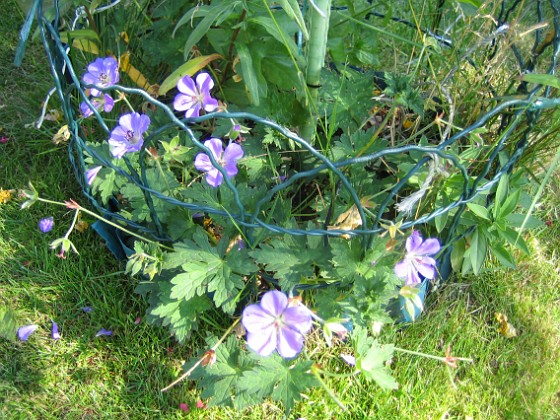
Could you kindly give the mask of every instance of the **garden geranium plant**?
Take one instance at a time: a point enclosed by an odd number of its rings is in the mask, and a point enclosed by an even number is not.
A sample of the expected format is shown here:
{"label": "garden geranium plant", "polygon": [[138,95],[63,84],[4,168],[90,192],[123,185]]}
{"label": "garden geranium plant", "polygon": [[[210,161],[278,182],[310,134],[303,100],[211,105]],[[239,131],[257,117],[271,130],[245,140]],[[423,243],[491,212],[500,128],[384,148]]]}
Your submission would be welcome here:
{"label": "garden geranium plant", "polygon": [[[372,8],[365,2],[346,2],[333,10],[330,1],[315,1],[305,17],[297,0],[277,2],[216,1],[187,9],[167,4],[150,10],[157,16],[176,17],[173,39],[156,18],[151,35],[175,45],[184,41],[184,58],[174,48],[157,54],[151,39],[145,39],[146,61],[166,70],[160,85],[148,83],[158,72],[134,67],[130,52],[118,53],[141,28],[124,24],[116,41],[90,21],[96,13],[84,14],[88,29],[61,34],[73,47],[63,54],[70,75],[71,95],[63,97],[81,168],[79,180],[102,216],[71,200],[65,205],[76,212],[93,215],[115,231],[111,240],[127,254],[126,272],[138,278],[137,291],[148,298],[147,320],[167,326],[179,342],[186,343],[194,331],[202,329],[208,343],[184,367],[186,376],[195,379],[210,403],[241,408],[271,398],[282,402],[288,412],[309,388],[324,385],[325,370],[313,361],[314,348],[333,347],[332,356],[344,363],[348,376],[360,374],[390,390],[397,387],[389,365],[396,347],[377,338],[382,325],[419,316],[428,283],[440,280],[442,269],[479,273],[489,251],[507,266],[515,265],[508,243],[527,250],[515,229],[521,225],[516,210],[522,198],[523,174],[515,171],[505,174],[482,163],[484,155],[514,165],[502,137],[496,146],[482,140],[488,119],[481,119],[462,131],[452,119],[456,108],[447,86],[442,86],[443,100],[423,92],[410,75],[369,71],[381,52],[366,43],[355,22]],[[442,63],[448,59],[435,38],[427,40],[418,59]],[[344,59],[341,54],[349,40],[330,28],[334,24],[355,34],[356,49]],[[115,6],[102,11],[120,23],[135,7]],[[64,237],[52,242],[62,255],[75,248],[69,238],[73,225]],[[31,186],[24,207],[43,199]],[[327,47],[331,63],[325,65]],[[186,30],[188,21],[197,29]]]}

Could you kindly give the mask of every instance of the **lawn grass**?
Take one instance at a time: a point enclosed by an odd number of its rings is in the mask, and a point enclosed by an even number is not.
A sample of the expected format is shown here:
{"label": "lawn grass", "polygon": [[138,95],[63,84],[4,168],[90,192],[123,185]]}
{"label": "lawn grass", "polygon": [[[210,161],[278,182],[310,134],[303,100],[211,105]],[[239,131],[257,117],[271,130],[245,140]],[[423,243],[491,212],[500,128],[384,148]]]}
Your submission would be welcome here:
{"label": "lawn grass", "polygon": [[[181,362],[191,357],[201,336],[184,345],[178,345],[165,329],[134,321],[144,313],[147,303],[133,292],[137,280],[124,276],[122,263],[117,262],[92,230],[72,235],[80,253],[61,260],[48,248],[49,242],[63,235],[72,218],[72,213],[40,203],[22,212],[19,199],[0,205],[0,305],[15,310],[19,324],[38,323],[41,328],[26,342],[0,341],[0,418],[14,419],[87,418],[197,418],[220,419],[230,418],[267,419],[284,417],[282,407],[269,403],[238,413],[222,408],[196,409],[199,393],[188,381],[164,393],[159,391],[181,374]],[[312,392],[296,408],[290,418],[385,419],[417,418],[560,419],[560,275],[559,268],[560,224],[556,217],[560,199],[550,190],[541,216],[553,220],[552,227],[543,228],[530,243],[534,252],[530,257],[521,257],[517,270],[488,270],[476,277],[455,279],[429,295],[426,312],[414,325],[386,327],[380,339],[405,349],[442,356],[449,345],[453,355],[474,359],[474,363],[462,363],[454,370],[437,361],[398,352],[392,363],[400,389],[391,393],[359,378],[325,378],[328,385],[348,409],[344,413],[321,388]],[[18,31],[23,19],[8,20],[0,29],[0,76],[5,82],[0,88],[1,135],[9,136],[8,143],[0,145],[0,189],[23,189],[29,180],[47,197],[57,200],[73,198],[85,204],[67,160],[65,146],[55,146],[50,140],[61,124],[48,122],[39,130],[25,126],[37,119],[42,101],[51,84],[40,44],[30,45],[21,71],[12,65]],[[343,373],[349,371],[338,356],[345,348],[314,348],[313,341],[307,351],[316,351],[317,361],[333,372]],[[497,333],[496,311],[505,314],[520,335],[509,339]],[[37,221],[48,214],[55,216],[55,229],[45,235],[38,230]],[[50,319],[58,322],[63,338],[55,342],[50,336]],[[94,337],[100,327],[115,331],[112,337]],[[191,411],[185,415],[178,404],[186,403]],[[19,16],[13,4],[4,12]],[[82,307],[91,305],[93,312],[84,314]]]}

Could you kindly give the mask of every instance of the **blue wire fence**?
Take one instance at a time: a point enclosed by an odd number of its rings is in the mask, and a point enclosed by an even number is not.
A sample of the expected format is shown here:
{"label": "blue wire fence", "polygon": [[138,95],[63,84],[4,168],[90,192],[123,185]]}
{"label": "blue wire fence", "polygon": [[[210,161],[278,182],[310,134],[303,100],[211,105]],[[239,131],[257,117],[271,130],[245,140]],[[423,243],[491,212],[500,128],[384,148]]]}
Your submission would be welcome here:
{"label": "blue wire fence", "polygon": [[[544,111],[560,106],[560,99],[554,97],[553,88],[536,85],[529,90],[526,82],[519,81],[516,95],[503,101],[496,92],[495,105],[478,117],[476,121],[439,144],[424,146],[410,144],[398,147],[389,147],[371,154],[336,161],[332,161],[312,144],[281,125],[254,114],[242,112],[219,112],[188,120],[178,118],[169,105],[151,96],[145,90],[116,85],[100,90],[105,92],[118,91],[139,98],[164,112],[169,122],[153,131],[145,140],[139,156],[140,169],[136,170],[125,155],[126,169],[117,167],[86,144],[83,130],[78,121],[79,101],[88,99],[83,85],[69,57],[69,46],[61,40],[59,29],[60,19],[57,6],[55,18],[51,20],[43,16],[41,0],[36,0],[21,31],[21,44],[16,57],[16,63],[21,63],[26,40],[29,35],[33,20],[37,21],[58,94],[71,135],[68,155],[85,195],[103,217],[138,231],[158,241],[169,242],[169,236],[159,219],[154,206],[154,199],[164,200],[171,205],[214,216],[230,217],[246,231],[263,228],[273,233],[296,235],[315,235],[327,237],[345,235],[362,238],[365,247],[373,236],[383,233],[386,229],[379,224],[390,209],[391,204],[397,202],[409,180],[435,158],[445,163],[462,178],[462,190],[458,199],[442,207],[404,222],[400,228],[405,229],[432,221],[442,214],[455,210],[442,242],[449,245],[459,238],[456,229],[467,204],[494,187],[504,174],[510,173],[529,146],[531,137]],[[292,141],[316,159],[317,166],[296,173],[270,189],[263,198],[249,206],[242,201],[234,183],[224,175],[225,184],[232,192],[237,207],[227,212],[201,203],[182,201],[158,191],[147,180],[144,159],[148,149],[161,134],[169,130],[180,130],[188,135],[189,140],[202,151],[208,152],[191,128],[192,124],[214,119],[233,119],[240,121],[249,121],[276,131]],[[361,219],[361,227],[352,230],[330,229],[325,226],[315,229],[295,228],[269,223],[260,212],[264,204],[271,201],[282,190],[295,187],[319,175],[324,171],[331,171],[338,180],[337,187],[347,192]],[[85,176],[86,166],[84,158],[87,154],[105,166],[111,168],[141,189],[153,221],[150,226],[134,222],[119,214],[117,207],[103,206],[92,193]],[[374,164],[384,158],[412,153],[422,155],[404,177],[397,180],[380,202],[374,214],[365,211],[357,192],[346,174],[349,166]],[[543,1],[537,0],[535,4],[534,24],[547,29],[549,37],[542,28],[534,31],[534,41],[527,52],[513,42],[509,46],[519,65],[516,72],[531,73],[542,60],[549,60],[546,73],[554,76],[560,51],[560,4],[558,0],[550,0],[551,16],[543,13]],[[500,126],[494,143],[485,162],[481,165],[466,167],[449,147],[467,137],[490,121],[499,121]],[[512,15],[523,2],[517,1],[503,1],[495,18],[496,28],[483,43],[494,55],[498,50],[497,38],[508,32]],[[426,29],[421,29],[445,47],[451,46],[454,40]],[[450,245],[442,257],[440,270],[444,279],[449,273]],[[109,138],[110,130],[102,116],[92,107],[98,123]],[[507,148],[510,154],[506,160],[499,158],[499,154]],[[365,17],[384,18],[383,14],[373,11]],[[411,25],[405,20],[393,17],[393,21]],[[469,52],[463,58],[473,65]]]}

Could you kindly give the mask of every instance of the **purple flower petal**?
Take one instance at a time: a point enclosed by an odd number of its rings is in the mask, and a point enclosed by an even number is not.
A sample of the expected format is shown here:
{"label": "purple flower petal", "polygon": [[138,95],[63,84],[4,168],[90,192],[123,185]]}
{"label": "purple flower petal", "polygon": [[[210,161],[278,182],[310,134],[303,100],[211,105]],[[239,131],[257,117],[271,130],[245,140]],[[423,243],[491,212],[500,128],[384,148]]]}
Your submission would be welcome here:
{"label": "purple flower petal", "polygon": [[86,171],[86,176],[87,184],[91,186],[94,180],[97,176],[99,172],[102,168],[102,166],[97,166],[95,167],[90,169]]}
{"label": "purple flower petal", "polygon": [[243,157],[244,152],[240,145],[232,142],[226,148],[224,152],[223,159],[228,162],[236,162]]}
{"label": "purple flower petal", "polygon": [[265,357],[270,355],[277,347],[277,332],[275,328],[269,328],[264,330],[253,333],[247,333],[247,345],[257,353],[260,355]]}
{"label": "purple flower petal", "polygon": [[224,151],[223,146],[223,144],[221,140],[216,138],[212,138],[204,142],[204,146],[208,147],[211,151],[213,155],[216,160],[220,160],[222,157]]}
{"label": "purple flower petal", "polygon": [[107,87],[119,82],[118,63],[114,57],[107,57],[105,58],[98,58],[93,62],[88,65],[87,70],[82,79],[87,84],[95,85],[99,87]]}
{"label": "purple flower petal", "polygon": [[[434,268],[435,264],[430,264],[425,261],[418,261],[415,265],[415,267],[419,274],[420,274],[424,277],[430,279],[434,279],[435,277],[435,270]],[[425,260],[427,259],[426,257]]]}
{"label": "purple flower petal", "polygon": [[44,218],[40,220],[38,225],[41,232],[46,233],[52,230],[52,229],[54,225],[54,220],[52,216],[50,217]]}
{"label": "purple flower petal", "polygon": [[409,269],[409,265],[407,261],[403,260],[395,265],[395,272],[398,278],[406,278],[408,275]]}
{"label": "purple flower petal", "polygon": [[196,75],[196,81],[187,74],[177,82],[177,88],[180,93],[175,96],[173,104],[174,109],[178,111],[185,111],[185,118],[194,118],[199,116],[202,108],[207,112],[211,112],[218,108],[218,101],[210,96],[210,90],[214,87],[214,82],[209,74],[203,72]]}
{"label": "purple flower petal", "polygon": [[108,142],[111,148],[111,153],[115,158],[120,158],[126,153],[139,151],[142,147],[143,143],[143,133],[149,128],[150,120],[148,116],[134,112],[132,113],[124,114],[119,119],[119,124],[112,132]]}
{"label": "purple flower petal", "polygon": [[273,326],[274,321],[274,317],[267,311],[262,308],[260,304],[253,304],[248,306],[244,309],[242,319],[242,323],[247,332],[257,332],[261,330],[266,329]]}
{"label": "purple flower petal", "polygon": [[189,75],[186,75],[178,81],[177,85],[177,89],[182,93],[187,96],[191,97],[195,97],[198,94],[195,82]]}
{"label": "purple flower petal", "polygon": [[104,96],[104,102],[103,107],[105,112],[109,112],[113,109],[114,105],[114,101],[113,99],[110,95],[106,94]]}
{"label": "purple flower petal", "polygon": [[302,305],[289,307],[288,297],[280,291],[269,291],[263,295],[260,304],[252,304],[245,308],[242,315],[242,323],[247,332],[247,346],[262,356],[268,356],[276,349],[283,358],[294,358],[303,348],[305,335],[312,327],[311,313]]}
{"label": "purple flower petal", "polygon": [[93,308],[89,306],[84,306],[86,307],[82,307],[82,311],[85,313],[89,313],[93,311]]}
{"label": "purple flower petal", "polygon": [[287,296],[283,293],[279,291],[274,290],[266,293],[262,297],[260,306],[266,311],[270,314],[275,317],[279,317],[286,309],[288,305],[288,300]]}
{"label": "purple flower petal", "polygon": [[441,248],[439,240],[434,238],[429,238],[424,241],[418,231],[414,231],[410,237],[406,240],[406,248],[407,252],[404,259],[395,265],[394,269],[397,277],[406,279],[406,285],[413,285],[421,282],[423,278],[433,280],[436,275],[435,266],[436,268],[436,260],[430,256],[435,255]]}
{"label": "purple flower petal", "polygon": [[51,320],[52,324],[52,338],[55,340],[57,340],[61,338],[61,335],[60,335],[57,323],[53,320]]}
{"label": "purple flower petal", "polygon": [[420,255],[432,255],[436,254],[440,251],[441,247],[438,239],[432,238],[428,238],[430,239],[426,239],[420,246],[419,245],[415,252]]}
{"label": "purple flower petal", "polygon": [[308,309],[302,305],[291,307],[286,308],[283,314],[283,319],[285,323],[291,326],[291,328],[302,334],[304,334],[310,331],[312,327],[312,320]]}
{"label": "purple flower petal", "polygon": [[341,354],[340,357],[348,364],[352,366],[355,366],[356,364],[356,359],[355,357],[351,355],[347,355]]}
{"label": "purple flower petal", "polygon": [[213,87],[214,86],[214,82],[211,77],[208,73],[202,72],[203,73],[199,73],[196,77],[196,83],[198,87],[200,92],[205,95],[208,95]]}
{"label": "purple flower petal", "polygon": [[286,327],[282,327],[278,335],[278,340],[277,345],[278,353],[284,358],[293,358],[302,350],[304,341],[304,336],[298,332],[290,328]]}
{"label": "purple flower petal", "polygon": [[96,333],[95,337],[104,336],[111,336],[113,332],[110,330],[109,330],[102,328]]}
{"label": "purple flower petal", "polygon": [[207,172],[206,176],[206,180],[209,185],[215,188],[217,188],[222,183],[223,179],[223,175],[216,169],[212,169],[211,171]]}
{"label": "purple flower petal", "polygon": [[409,253],[411,252],[415,252],[417,249],[422,243],[422,238],[419,232],[417,231],[413,231],[411,235],[406,241],[406,249]]}
{"label": "purple flower petal", "polygon": [[204,153],[200,153],[196,155],[194,163],[195,168],[198,170],[207,172],[215,169],[211,162],[209,156]]}
{"label": "purple flower petal", "polygon": [[17,334],[18,338],[22,341],[27,341],[29,337],[38,327],[38,325],[34,324],[29,325],[23,326],[18,329]]}

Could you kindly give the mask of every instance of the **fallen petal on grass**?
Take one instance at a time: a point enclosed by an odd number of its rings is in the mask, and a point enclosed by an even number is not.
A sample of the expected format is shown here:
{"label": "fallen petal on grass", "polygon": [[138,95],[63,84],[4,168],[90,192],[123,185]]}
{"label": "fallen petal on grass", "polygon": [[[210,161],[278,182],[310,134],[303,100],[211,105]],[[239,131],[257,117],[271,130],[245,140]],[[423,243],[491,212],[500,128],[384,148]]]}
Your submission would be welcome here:
{"label": "fallen petal on grass", "polygon": [[18,329],[17,334],[18,338],[22,341],[27,341],[30,336],[38,327],[38,325],[34,324],[29,325],[23,326]]}
{"label": "fallen petal on grass", "polygon": [[102,328],[96,333],[95,337],[104,336],[111,336],[113,332],[111,331],[113,330],[109,330]]}
{"label": "fallen petal on grass", "polygon": [[58,329],[58,324],[53,320],[51,320],[52,324],[52,338],[55,340],[57,340],[61,338],[61,336]]}

